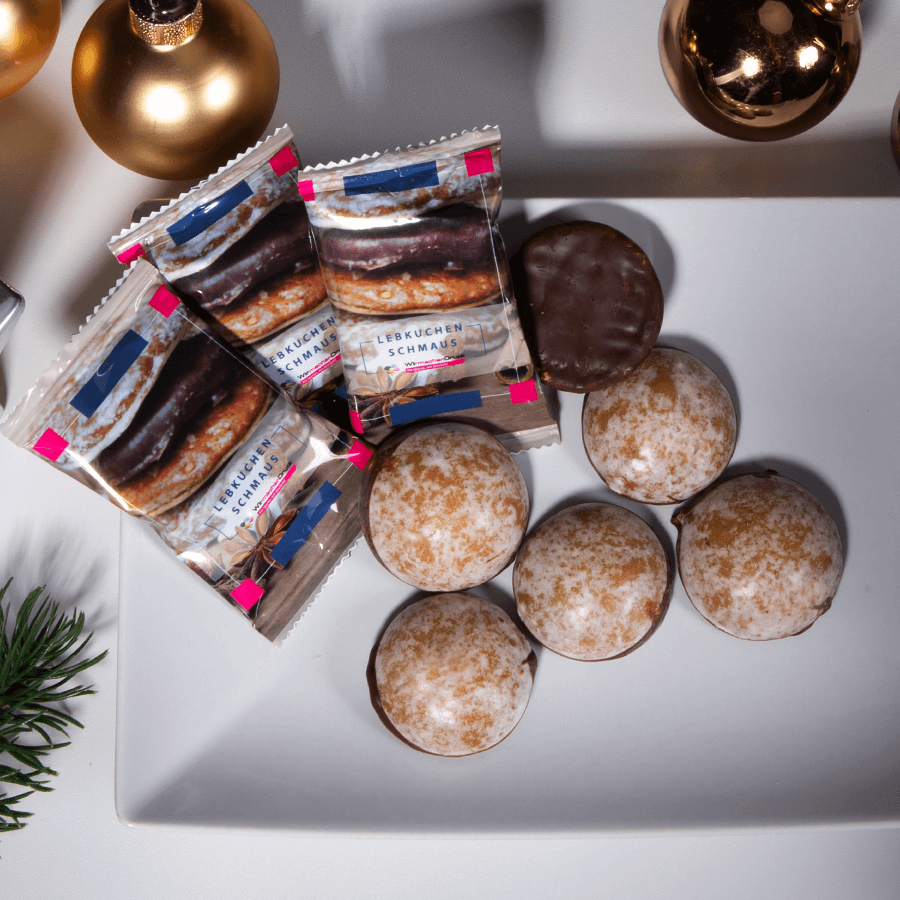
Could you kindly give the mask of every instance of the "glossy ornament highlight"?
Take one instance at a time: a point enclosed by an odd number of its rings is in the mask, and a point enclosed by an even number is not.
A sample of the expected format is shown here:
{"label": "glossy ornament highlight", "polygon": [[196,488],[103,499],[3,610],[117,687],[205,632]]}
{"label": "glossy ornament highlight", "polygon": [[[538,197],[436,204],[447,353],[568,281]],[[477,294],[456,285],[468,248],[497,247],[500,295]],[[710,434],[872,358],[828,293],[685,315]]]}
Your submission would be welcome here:
{"label": "glossy ornament highlight", "polygon": [[60,25],[61,11],[61,0],[0,0],[0,99],[5,98],[21,88],[36,75],[47,59],[55,43]]}
{"label": "glossy ornament highlight", "polygon": [[659,51],[663,71],[676,97],[692,116],[711,130],[732,138],[751,141],[769,141],[792,137],[811,128],[829,115],[846,95],[858,68],[861,49],[861,25],[858,10],[862,0],[668,0],[662,14],[659,35]]}
{"label": "glossy ornament highlight", "polygon": [[279,63],[274,43],[261,17],[243,0],[106,0],[89,19],[77,42],[72,64],[72,89],[76,110],[88,134],[107,155],[129,169],[151,177],[174,180],[203,178],[255,143],[267,127],[275,108],[279,86]]}

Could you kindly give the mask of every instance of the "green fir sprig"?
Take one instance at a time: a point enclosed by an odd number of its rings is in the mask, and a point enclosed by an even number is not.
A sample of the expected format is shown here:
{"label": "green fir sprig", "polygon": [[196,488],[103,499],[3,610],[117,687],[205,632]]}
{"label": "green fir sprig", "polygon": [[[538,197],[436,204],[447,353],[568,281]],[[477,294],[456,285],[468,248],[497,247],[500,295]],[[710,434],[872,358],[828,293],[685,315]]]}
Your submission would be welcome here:
{"label": "green fir sprig", "polygon": [[83,727],[78,721],[58,707],[61,702],[95,692],[89,687],[70,684],[72,678],[105,657],[106,651],[90,659],[78,659],[93,634],[81,639],[84,622],[84,613],[62,613],[55,602],[45,599],[38,603],[43,587],[32,590],[18,610],[13,628],[9,629],[9,611],[2,603],[11,579],[0,590],[0,781],[14,786],[15,793],[0,792],[0,833],[23,828],[31,814],[16,807],[21,800],[36,791],[45,792],[52,790],[49,778],[58,774],[44,763],[50,751],[69,745],[67,730],[68,726]]}

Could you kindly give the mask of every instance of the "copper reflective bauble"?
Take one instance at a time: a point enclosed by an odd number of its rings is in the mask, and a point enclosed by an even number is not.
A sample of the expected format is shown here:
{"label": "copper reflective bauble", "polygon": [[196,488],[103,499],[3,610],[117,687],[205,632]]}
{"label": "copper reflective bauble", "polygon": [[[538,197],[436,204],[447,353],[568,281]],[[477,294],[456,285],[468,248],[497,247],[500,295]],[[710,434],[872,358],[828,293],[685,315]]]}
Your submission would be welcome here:
{"label": "copper reflective bauble", "polygon": [[0,99],[8,96],[22,87],[34,77],[49,56],[57,37],[61,18],[61,0],[0,0]]}
{"label": "copper reflective bauble", "polygon": [[728,137],[752,141],[766,141],[793,137],[817,124],[834,110],[849,89],[860,63],[861,27],[858,11],[861,0],[668,0],[661,17],[659,48],[663,71],[678,100],[701,124]]}
{"label": "copper reflective bauble", "polygon": [[171,44],[152,45],[132,27],[129,0],[105,0],[86,23],[75,48],[72,69],[72,89],[76,110],[88,134],[105,153],[120,164],[143,175],[172,180],[204,178],[257,141],[270,123],[279,92],[279,65],[274,43],[261,17],[243,0],[202,0],[202,22],[196,32]]}

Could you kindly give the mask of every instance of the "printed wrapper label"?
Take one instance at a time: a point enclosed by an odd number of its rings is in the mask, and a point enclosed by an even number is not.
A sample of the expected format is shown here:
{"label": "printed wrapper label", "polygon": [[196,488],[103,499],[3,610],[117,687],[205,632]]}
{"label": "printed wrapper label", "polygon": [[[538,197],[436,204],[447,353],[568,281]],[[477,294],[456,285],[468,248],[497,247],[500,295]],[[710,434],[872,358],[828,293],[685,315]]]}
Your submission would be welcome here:
{"label": "printed wrapper label", "polygon": [[369,396],[375,393],[434,384],[519,368],[521,364],[528,365],[529,356],[516,309],[504,303],[494,303],[474,309],[452,310],[439,314],[403,317],[366,317],[338,312],[338,325],[343,355],[344,374],[350,392]]}
{"label": "printed wrapper label", "polygon": [[287,389],[297,386],[306,387],[317,387],[336,379],[342,372],[340,343],[337,328],[337,318],[330,304],[324,303],[312,313],[272,340],[258,345],[256,361],[260,369],[272,379]]}
{"label": "printed wrapper label", "polygon": [[[335,309],[352,427],[376,444],[394,427],[424,416],[465,413],[467,419],[481,422],[514,451],[559,441],[559,431],[535,378],[534,367],[515,307],[509,266],[497,222],[502,193],[499,128],[486,128],[425,144],[301,170],[297,188],[307,207],[323,279]],[[531,388],[510,390],[511,383],[531,384]]]}
{"label": "printed wrapper label", "polygon": [[[111,241],[110,249],[120,255],[138,244],[147,261],[154,265],[194,312],[217,323],[217,331],[240,353],[296,400],[341,378],[342,370],[340,347],[310,231],[306,210],[296,188],[297,152],[289,129],[284,128],[172,202]],[[339,421],[347,421],[339,406],[328,411]]]}
{"label": "printed wrapper label", "polygon": [[[152,302],[164,285],[161,274],[145,260],[135,263],[0,428],[7,437],[152,527],[181,562],[248,615],[255,629],[272,641],[280,640],[359,536],[358,485],[370,452],[368,445],[312,412],[296,408],[209,333],[202,322],[179,305],[167,314]],[[167,404],[158,398],[176,396],[183,378],[195,393],[202,371],[210,400],[172,430],[165,428]],[[171,436],[163,455],[148,465],[146,454],[163,433]],[[338,492],[332,502],[305,510],[315,496],[325,498],[328,484]],[[90,384],[88,415],[71,404]],[[288,530],[292,536],[274,562],[270,552]],[[315,530],[316,540],[299,540]],[[123,437],[126,456],[116,448]],[[290,545],[292,559],[283,561]]]}
{"label": "printed wrapper label", "polygon": [[270,509],[277,500],[278,495],[287,489],[309,447],[308,442],[290,431],[288,427],[278,425],[269,433],[255,434],[256,443],[244,446],[216,481],[212,490],[206,492],[213,505],[205,524],[223,540],[235,538],[237,526],[249,527],[259,515]]}
{"label": "printed wrapper label", "polygon": [[[464,362],[467,357],[485,356],[483,336],[480,327],[452,321],[452,315],[440,318],[418,321],[411,325],[408,321],[399,323],[399,330],[395,323],[386,322],[380,330],[365,328],[363,337],[357,335],[351,325],[344,334],[345,343],[354,348],[358,354],[360,362],[356,370],[357,374],[373,376],[382,368],[391,376],[403,372],[414,373],[453,366]],[[355,383],[351,380],[351,389],[355,389]]]}

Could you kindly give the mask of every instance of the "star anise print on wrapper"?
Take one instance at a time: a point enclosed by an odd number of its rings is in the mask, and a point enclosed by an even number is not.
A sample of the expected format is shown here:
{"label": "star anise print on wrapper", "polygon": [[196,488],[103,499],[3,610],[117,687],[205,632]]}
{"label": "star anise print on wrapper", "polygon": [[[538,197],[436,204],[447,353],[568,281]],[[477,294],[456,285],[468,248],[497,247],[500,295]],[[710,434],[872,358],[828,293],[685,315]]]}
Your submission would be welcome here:
{"label": "star anise print on wrapper", "polygon": [[282,513],[269,524],[270,517],[268,512],[264,512],[255,523],[256,537],[250,530],[240,526],[236,530],[236,535],[233,541],[241,541],[244,546],[235,553],[231,560],[231,565],[238,567],[237,580],[248,578],[259,584],[272,567],[281,569],[285,568],[270,555],[287,531],[299,511],[295,507]]}
{"label": "star anise print on wrapper", "polygon": [[394,406],[411,402],[438,394],[438,389],[435,385],[413,386],[415,375],[408,372],[401,372],[393,376],[380,366],[374,376],[368,379],[369,383],[357,387],[354,393],[360,418],[363,422],[385,419],[390,423],[390,409]]}

